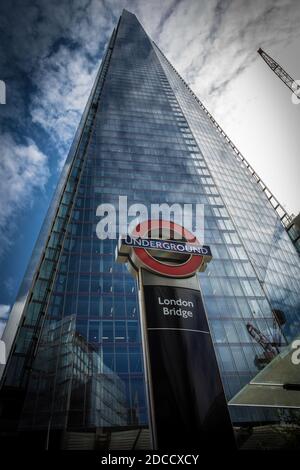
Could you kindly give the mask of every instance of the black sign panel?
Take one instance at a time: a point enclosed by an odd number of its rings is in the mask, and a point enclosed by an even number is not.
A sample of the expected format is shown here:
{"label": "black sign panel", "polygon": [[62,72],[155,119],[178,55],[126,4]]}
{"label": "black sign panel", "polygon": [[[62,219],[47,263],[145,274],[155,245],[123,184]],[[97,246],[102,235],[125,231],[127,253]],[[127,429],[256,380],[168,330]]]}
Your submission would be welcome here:
{"label": "black sign panel", "polygon": [[200,292],[195,290],[184,288],[177,288],[165,286],[144,286],[144,292],[147,310],[147,328],[176,328],[197,330],[209,333],[209,330]]}
{"label": "black sign panel", "polygon": [[149,348],[148,366],[151,378],[153,403],[152,410],[155,422],[157,449],[205,449],[206,445],[220,447],[234,447],[234,441],[232,427],[222,386],[214,350],[208,326],[200,291],[164,286],[144,286],[144,290],[147,339]]}

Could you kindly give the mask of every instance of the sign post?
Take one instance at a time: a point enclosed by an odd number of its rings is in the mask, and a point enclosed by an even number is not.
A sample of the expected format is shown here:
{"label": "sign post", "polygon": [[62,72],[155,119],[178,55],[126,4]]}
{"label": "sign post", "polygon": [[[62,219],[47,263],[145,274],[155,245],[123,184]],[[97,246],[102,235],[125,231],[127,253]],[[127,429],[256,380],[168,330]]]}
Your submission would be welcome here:
{"label": "sign post", "polygon": [[[182,227],[172,222],[151,220],[140,224],[132,236],[120,239],[118,249],[117,260],[125,263],[138,280],[141,324],[151,430],[154,449],[199,449],[214,444],[234,448],[233,432],[202,298],[196,272],[204,269],[211,258],[210,247],[199,245],[192,234]],[[162,233],[171,226],[173,233],[182,233],[188,242],[149,238],[149,234]]]}

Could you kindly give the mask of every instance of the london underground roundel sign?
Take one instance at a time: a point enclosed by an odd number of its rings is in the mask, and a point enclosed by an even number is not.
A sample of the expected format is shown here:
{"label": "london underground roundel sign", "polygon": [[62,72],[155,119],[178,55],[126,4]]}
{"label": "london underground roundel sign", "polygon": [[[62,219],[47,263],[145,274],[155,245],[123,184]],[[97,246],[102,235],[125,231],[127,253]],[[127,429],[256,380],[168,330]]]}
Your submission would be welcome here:
{"label": "london underground roundel sign", "polygon": [[[162,276],[177,278],[186,278],[192,276],[198,271],[204,270],[207,262],[212,258],[209,246],[200,246],[198,241],[192,233],[182,226],[174,222],[161,220],[148,220],[138,224],[131,236],[121,240],[119,245],[118,256],[118,261],[129,261],[136,269],[143,268]],[[154,234],[160,234],[160,239],[152,238]],[[164,232],[170,235],[164,239]],[[186,240],[178,242],[178,238]]]}

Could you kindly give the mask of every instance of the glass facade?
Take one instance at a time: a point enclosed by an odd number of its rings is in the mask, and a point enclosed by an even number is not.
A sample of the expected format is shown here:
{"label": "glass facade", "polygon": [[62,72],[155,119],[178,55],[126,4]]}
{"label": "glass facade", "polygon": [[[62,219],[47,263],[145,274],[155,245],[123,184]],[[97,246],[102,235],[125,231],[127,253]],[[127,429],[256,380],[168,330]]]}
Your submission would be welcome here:
{"label": "glass facade", "polygon": [[[124,266],[115,262],[116,240],[99,240],[96,234],[97,207],[104,202],[118,207],[118,196],[128,196],[128,204],[204,204],[204,241],[212,248],[213,260],[199,278],[228,401],[299,333],[300,262],[294,246],[267,198],[246,168],[236,158],[230,146],[211,122],[192,93],[157,47],[149,38],[134,15],[124,10],[110,41],[46,220],[32,258],[32,262],[8,324],[7,334],[14,338],[8,363],[2,375],[1,392],[2,411],[0,428],[3,436],[29,436],[36,433],[40,447],[87,448],[120,448],[126,442],[127,448],[149,448],[148,420],[136,284]],[[231,411],[233,423],[238,427],[245,423],[280,423],[281,410],[238,407]],[[268,355],[250,332],[257,331],[273,341],[273,354]],[[10,325],[18,318],[17,331]]]}
{"label": "glass facade", "polygon": [[[202,156],[208,165],[211,177],[218,189],[219,201],[225,204],[227,213],[217,204],[211,210],[219,216],[216,221],[219,227],[225,226],[229,231],[221,230],[222,238],[214,239],[214,232],[207,219],[209,208],[205,208],[206,219],[205,242],[211,245],[214,253],[214,262],[209,265],[207,271],[200,275],[200,281],[205,297],[207,311],[215,337],[216,347],[225,388],[229,399],[263,367],[286,345],[299,336],[300,326],[300,270],[299,257],[294,245],[290,242],[288,234],[257,180],[237,157],[234,151],[222,134],[208,117],[201,104],[155,44],[154,46],[165,72],[196,141]],[[260,420],[276,420],[279,413],[269,409],[249,410],[231,409],[234,422]],[[249,325],[254,326],[257,332],[261,333],[272,343],[274,348],[270,356],[249,333]]]}
{"label": "glass facade", "polygon": [[295,217],[293,218],[287,228],[288,233],[296,248],[300,256],[300,213]]}

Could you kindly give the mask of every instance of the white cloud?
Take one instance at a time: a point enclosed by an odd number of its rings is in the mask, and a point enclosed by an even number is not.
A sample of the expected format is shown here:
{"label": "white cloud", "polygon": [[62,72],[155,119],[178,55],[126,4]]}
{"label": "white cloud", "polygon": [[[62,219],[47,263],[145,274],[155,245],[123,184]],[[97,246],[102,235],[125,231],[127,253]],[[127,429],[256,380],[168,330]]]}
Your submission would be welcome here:
{"label": "white cloud", "polygon": [[[176,0],[166,0],[163,4],[158,0],[151,2],[112,0],[108,3],[103,1],[93,0],[84,2],[80,1],[62,3],[54,6],[48,2],[43,5],[44,18],[49,18],[38,25],[40,35],[45,51],[43,58],[38,60],[32,77],[37,89],[30,106],[30,111],[33,122],[38,124],[46,130],[59,151],[58,170],[60,170],[65,159],[93,84],[101,59],[97,54],[100,45],[107,42],[112,32],[116,19],[122,11],[123,7],[131,10],[135,10],[141,19],[150,17],[155,27],[159,27],[161,19],[170,12]],[[64,43],[53,53],[52,48],[54,41],[59,38],[58,30],[62,30],[61,37],[75,42],[80,45],[75,48]],[[33,35],[30,34],[25,46],[29,51],[30,45],[33,41]],[[33,9],[27,14],[35,18],[37,10]],[[34,54],[39,54],[33,45]],[[65,19],[64,29],[61,19]]]}
{"label": "white cloud", "polygon": [[[30,111],[33,122],[42,126],[49,134],[59,152],[58,170],[60,170],[65,159],[93,84],[101,59],[96,54],[99,48],[99,44],[107,42],[115,25],[114,17],[118,17],[124,7],[135,9],[143,18],[147,18],[149,14],[157,27],[162,17],[173,4],[175,0],[168,0],[162,5],[160,1],[156,0],[149,5],[145,2],[119,1],[111,1],[105,7],[105,2],[92,0],[84,4],[76,2],[68,6],[68,28],[64,32],[64,37],[77,42],[80,46],[75,49],[64,44],[59,47],[56,51],[45,55],[38,63],[33,77],[37,90],[30,106]],[[48,50],[51,51],[50,31],[46,28],[47,35],[49,43]],[[59,13],[63,14],[64,5],[58,7]],[[46,13],[49,9],[49,3],[44,6]],[[57,19],[57,25],[61,21]]]}
{"label": "white cloud", "polygon": [[1,340],[6,324],[7,323],[0,320],[0,338]]}
{"label": "white cloud", "polygon": [[11,234],[15,233],[17,225],[17,217],[26,206],[31,203],[35,189],[43,190],[49,177],[49,172],[47,158],[38,148],[32,140],[28,139],[26,144],[17,144],[9,134],[2,134],[0,137],[1,150],[0,169],[0,237],[1,241],[0,250],[0,256],[11,244],[13,239]]}
{"label": "white cloud", "polygon": [[[32,77],[37,90],[30,105],[31,118],[45,129],[55,143],[59,153],[59,169],[65,158],[87,99],[100,62],[99,51],[110,35],[122,8],[126,8],[136,14],[149,34],[157,43],[173,64],[220,123],[257,171],[262,173],[273,192],[284,199],[284,190],[288,195],[289,208],[295,198],[290,191],[291,185],[280,183],[279,177],[274,179],[260,163],[267,160],[269,169],[276,160],[280,163],[281,149],[289,147],[291,158],[289,179],[298,172],[293,164],[300,142],[296,140],[291,124],[294,112],[288,112],[282,125],[282,146],[279,142],[263,155],[253,151],[253,135],[260,132],[254,114],[255,105],[259,114],[265,111],[259,106],[260,96],[256,91],[261,85],[260,76],[248,80],[246,93],[243,85],[251,67],[259,61],[256,51],[259,46],[271,51],[285,51],[286,46],[297,40],[299,45],[300,3],[295,0],[189,0],[84,0],[42,1],[35,3],[24,2],[24,9],[17,22],[11,21],[5,25],[12,24],[12,36],[16,42],[12,50],[12,61],[18,62]],[[266,143],[272,141],[272,128],[275,124],[270,122],[265,128],[266,132],[259,142],[258,148],[266,148]],[[245,120],[252,100],[253,120]],[[241,133],[241,123],[248,132]],[[270,83],[277,78],[268,76]],[[27,28],[30,23],[35,28]],[[265,67],[265,75],[269,72]],[[291,59],[288,64],[296,61]]]}
{"label": "white cloud", "polygon": [[[241,72],[252,62],[257,58],[256,49],[261,45],[267,46],[290,41],[295,35],[299,36],[300,4],[292,0],[267,0],[263,1],[227,0],[212,0],[205,2],[194,1],[190,2],[181,1],[170,17],[166,21],[157,38],[160,47],[194,88],[195,91],[200,92],[202,98],[208,98],[215,101],[225,92],[224,85],[232,80],[236,80]],[[212,96],[211,91],[218,89],[217,97]]]}
{"label": "white cloud", "polygon": [[6,324],[9,314],[11,307],[10,305],[2,304],[0,304],[0,339],[1,339],[3,332],[5,328]]}
{"label": "white cloud", "polygon": [[[300,41],[300,2],[293,0],[223,0],[195,1],[180,1],[161,29],[152,29],[153,38],[171,62],[223,128],[278,199],[284,204],[288,211],[296,213],[300,211],[298,176],[300,171],[299,151],[300,137],[297,127],[299,120],[299,107],[292,104],[288,91],[257,54],[258,47],[262,47],[277,59],[295,79],[300,78],[300,66],[297,60]],[[145,28],[151,32],[151,19],[145,22]]]}
{"label": "white cloud", "polygon": [[10,311],[11,306],[10,305],[0,304],[0,320],[4,320],[6,321],[8,317],[8,315]]}
{"label": "white cloud", "polygon": [[35,76],[35,80],[37,84],[38,90],[33,99],[30,110],[33,122],[40,124],[49,134],[51,138],[60,152],[62,161],[64,160],[82,113],[95,78],[96,69],[92,63],[81,50],[73,51],[62,45],[57,52],[42,61],[38,70]]}

